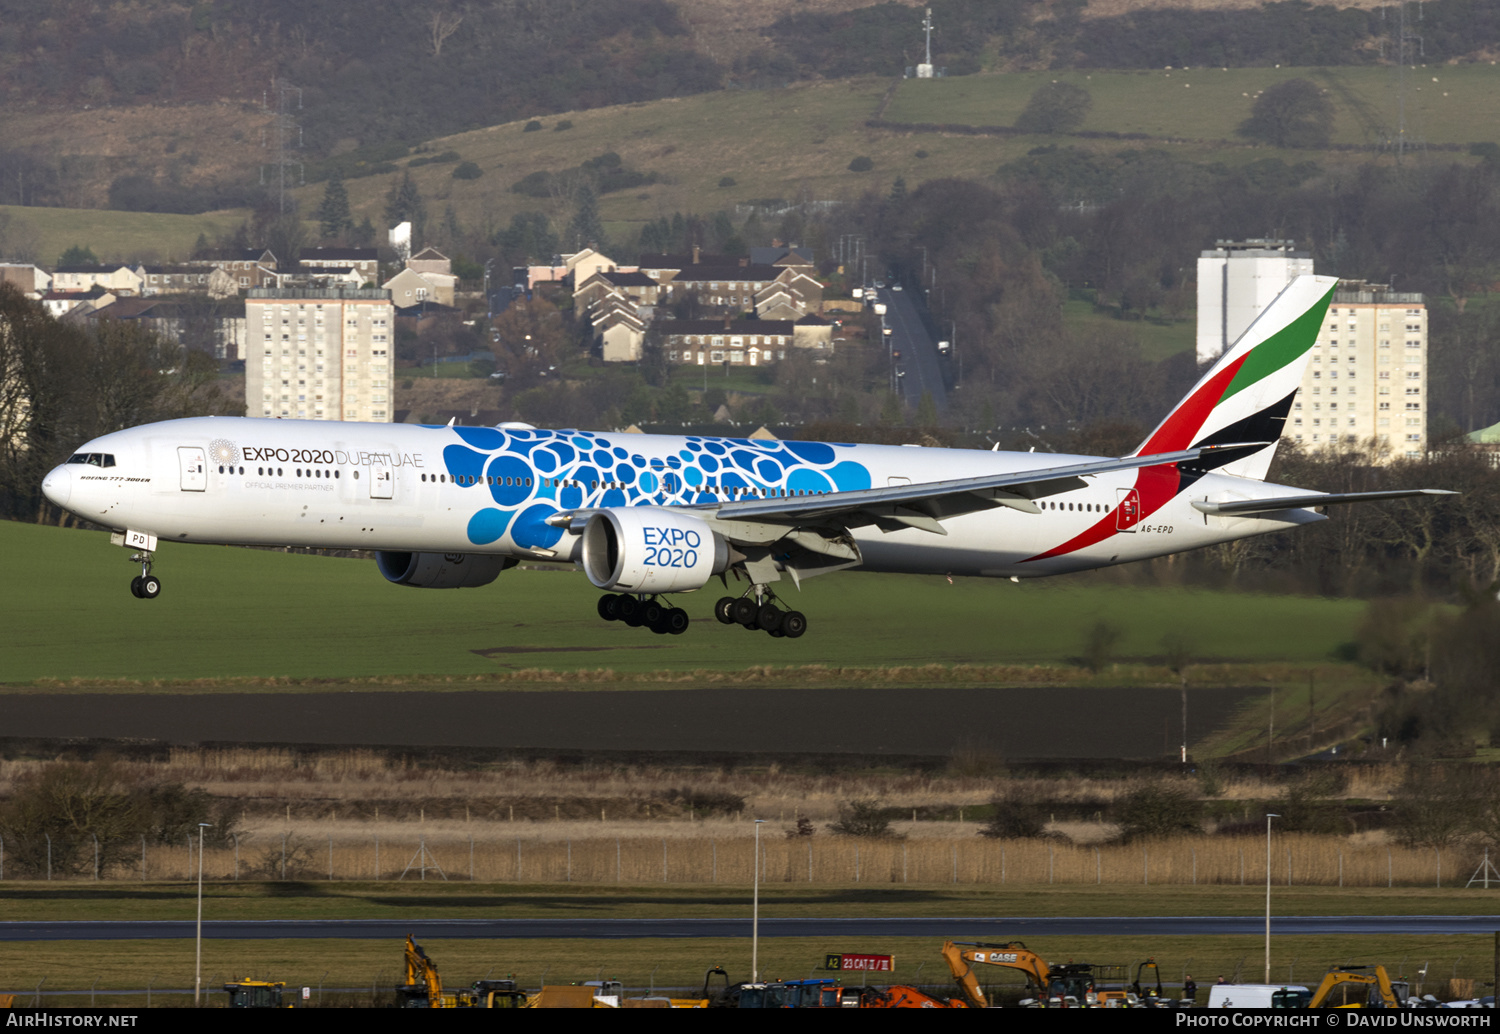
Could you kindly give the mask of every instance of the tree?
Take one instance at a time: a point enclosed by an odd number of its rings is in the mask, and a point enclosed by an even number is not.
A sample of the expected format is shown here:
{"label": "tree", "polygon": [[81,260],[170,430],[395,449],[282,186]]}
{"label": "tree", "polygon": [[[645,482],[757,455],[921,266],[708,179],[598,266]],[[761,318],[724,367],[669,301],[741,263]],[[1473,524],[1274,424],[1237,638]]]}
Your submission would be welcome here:
{"label": "tree", "polygon": [[1301,148],[1326,146],[1332,131],[1334,115],[1333,107],[1323,90],[1309,80],[1294,78],[1266,89],[1255,101],[1250,118],[1237,127],[1239,135],[1281,147]]}
{"label": "tree", "polygon": [[421,239],[426,217],[425,203],[408,170],[399,182],[393,183],[386,200],[385,214],[387,226],[394,227],[404,221],[411,221],[413,232],[412,240],[414,245]]}
{"label": "tree", "polygon": [[1026,107],[1016,121],[1016,128],[1027,133],[1055,134],[1072,132],[1082,125],[1092,106],[1092,99],[1088,91],[1069,83],[1053,82],[1042,86],[1033,93]]}
{"label": "tree", "polygon": [[567,231],[567,244],[580,248],[587,246],[602,250],[608,248],[604,228],[598,209],[597,197],[592,187],[585,184],[578,190],[576,211]]}
{"label": "tree", "polygon": [[330,178],[325,188],[325,193],[318,209],[317,215],[320,225],[320,236],[324,239],[340,238],[352,225],[351,213],[347,191],[340,177],[336,175]]}
{"label": "tree", "polygon": [[99,266],[99,260],[89,247],[74,244],[61,254],[59,261],[59,266]]}

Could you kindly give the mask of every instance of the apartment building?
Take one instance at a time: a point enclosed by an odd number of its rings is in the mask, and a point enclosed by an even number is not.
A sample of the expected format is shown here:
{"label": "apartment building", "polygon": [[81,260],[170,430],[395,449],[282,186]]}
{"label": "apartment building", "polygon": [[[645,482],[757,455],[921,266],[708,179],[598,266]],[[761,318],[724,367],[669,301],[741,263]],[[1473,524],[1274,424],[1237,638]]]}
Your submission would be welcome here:
{"label": "apartment building", "polygon": [[246,411],[248,416],[300,419],[392,422],[393,414],[394,307],[387,290],[340,287],[251,288],[246,301]]}
{"label": "apartment building", "polygon": [[1386,286],[1348,280],[1340,284],[1321,329],[1284,433],[1310,449],[1361,444],[1374,440],[1387,459],[1419,458],[1427,448],[1427,361],[1428,319],[1423,294],[1390,292]]}

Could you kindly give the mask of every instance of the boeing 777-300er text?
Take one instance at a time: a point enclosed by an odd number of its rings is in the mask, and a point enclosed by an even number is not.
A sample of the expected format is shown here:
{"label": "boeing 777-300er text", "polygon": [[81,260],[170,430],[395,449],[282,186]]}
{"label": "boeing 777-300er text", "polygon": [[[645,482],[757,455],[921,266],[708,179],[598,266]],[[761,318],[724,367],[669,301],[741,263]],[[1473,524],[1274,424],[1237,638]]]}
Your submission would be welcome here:
{"label": "boeing 777-300er text", "polygon": [[47,499],[86,520],[109,527],[142,567],[130,590],[146,600],[161,592],[151,564],[161,541],[373,550],[380,574],[397,585],[445,589],[486,585],[521,560],[580,565],[601,596],[600,616],[679,635],[689,616],[662,596],[696,590],[731,573],[745,589],[714,606],[718,620],[793,638],[807,630],[805,615],[778,607],[773,585],[846,569],[1016,578],[1059,574],[1150,558],[1319,521],[1327,504],[1443,493],[1428,489],[1323,495],[1263,481],[1337,280],[1306,275],[1293,281],[1130,456],[1116,458],[541,429],[518,423],[485,428],[212,417],[172,420],[114,432],[87,443],[42,483]]}

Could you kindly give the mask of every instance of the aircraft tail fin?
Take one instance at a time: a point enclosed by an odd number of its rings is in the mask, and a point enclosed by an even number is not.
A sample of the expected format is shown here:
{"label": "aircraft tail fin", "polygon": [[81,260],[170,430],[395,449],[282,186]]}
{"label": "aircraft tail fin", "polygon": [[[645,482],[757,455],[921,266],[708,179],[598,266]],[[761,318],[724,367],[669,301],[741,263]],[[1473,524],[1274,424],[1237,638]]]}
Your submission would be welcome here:
{"label": "aircraft tail fin", "polygon": [[1248,454],[1235,449],[1229,461],[1217,466],[1223,473],[1264,480],[1338,280],[1328,276],[1302,276],[1293,280],[1244,332],[1132,455],[1150,455],[1206,445],[1246,442],[1270,443]]}

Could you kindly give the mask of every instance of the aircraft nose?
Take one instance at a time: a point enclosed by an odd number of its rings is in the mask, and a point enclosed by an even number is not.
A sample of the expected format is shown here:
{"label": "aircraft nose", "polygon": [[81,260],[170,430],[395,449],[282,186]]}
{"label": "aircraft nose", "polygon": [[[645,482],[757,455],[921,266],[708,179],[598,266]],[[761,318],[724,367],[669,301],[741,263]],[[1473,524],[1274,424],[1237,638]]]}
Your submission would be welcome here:
{"label": "aircraft nose", "polygon": [[49,501],[60,508],[66,509],[69,503],[73,484],[72,472],[68,470],[67,465],[60,465],[54,469],[45,477],[41,487],[44,494]]}

